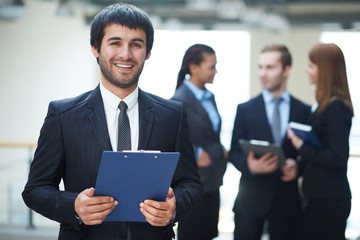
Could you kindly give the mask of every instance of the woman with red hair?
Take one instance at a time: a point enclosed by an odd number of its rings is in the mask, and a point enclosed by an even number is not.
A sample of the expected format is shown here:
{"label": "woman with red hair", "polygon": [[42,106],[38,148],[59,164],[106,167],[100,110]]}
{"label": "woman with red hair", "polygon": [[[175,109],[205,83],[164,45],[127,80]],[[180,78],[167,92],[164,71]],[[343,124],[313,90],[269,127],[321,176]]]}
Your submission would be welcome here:
{"label": "woman with red hair", "polygon": [[297,238],[299,240],[325,239],[330,240],[344,240],[345,236],[346,222],[351,210],[351,193],[347,177],[347,166],[349,154],[349,136],[352,122],[353,110],[347,79],[345,61],[344,56],[340,48],[334,44],[317,44],[309,51],[309,62],[306,72],[309,77],[309,81],[316,86],[315,96],[316,102],[313,107],[313,112],[309,120],[309,123],[321,142],[322,148],[313,147],[297,137],[291,129],[288,129],[288,136],[291,140],[294,147],[298,149],[301,157],[306,163],[303,174],[302,188],[304,199],[304,208],[299,222]]}

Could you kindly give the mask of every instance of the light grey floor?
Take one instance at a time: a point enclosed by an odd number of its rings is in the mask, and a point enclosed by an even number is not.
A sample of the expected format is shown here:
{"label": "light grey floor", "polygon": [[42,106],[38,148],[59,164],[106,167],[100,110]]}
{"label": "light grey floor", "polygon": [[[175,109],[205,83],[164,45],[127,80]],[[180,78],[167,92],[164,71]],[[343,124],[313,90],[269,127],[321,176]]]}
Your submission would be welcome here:
{"label": "light grey floor", "polygon": [[[52,227],[45,227],[30,229],[27,228],[22,226],[0,225],[0,240],[57,240],[57,238],[58,228]],[[231,233],[220,233],[218,237],[213,240],[233,240],[233,234]],[[265,235],[262,239],[262,240],[266,240],[268,239]]]}

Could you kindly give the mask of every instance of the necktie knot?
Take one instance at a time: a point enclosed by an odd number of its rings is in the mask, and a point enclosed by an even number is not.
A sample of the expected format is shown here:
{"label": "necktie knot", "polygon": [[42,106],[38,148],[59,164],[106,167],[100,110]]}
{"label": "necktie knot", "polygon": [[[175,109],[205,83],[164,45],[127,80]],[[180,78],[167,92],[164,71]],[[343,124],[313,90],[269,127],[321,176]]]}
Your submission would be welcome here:
{"label": "necktie knot", "polygon": [[123,101],[121,101],[118,106],[120,110],[120,111],[125,112],[126,111],[128,107],[126,103]]}
{"label": "necktie knot", "polygon": [[276,107],[278,107],[280,104],[282,100],[282,97],[277,97],[279,98],[273,98],[273,101]]}

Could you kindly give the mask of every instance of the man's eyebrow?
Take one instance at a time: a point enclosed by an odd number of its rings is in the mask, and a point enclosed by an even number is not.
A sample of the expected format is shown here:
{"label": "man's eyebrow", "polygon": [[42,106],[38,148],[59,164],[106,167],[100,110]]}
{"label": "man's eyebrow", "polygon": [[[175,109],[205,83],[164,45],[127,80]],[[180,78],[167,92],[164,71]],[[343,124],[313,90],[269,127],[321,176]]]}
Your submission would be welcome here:
{"label": "man's eyebrow", "polygon": [[135,38],[131,40],[134,41],[138,41],[144,43],[145,41],[141,38]]}
{"label": "man's eyebrow", "polygon": [[121,40],[121,38],[119,37],[111,37],[107,39],[108,43],[110,41],[117,40]]}
{"label": "man's eyebrow", "polygon": [[[109,37],[111,38],[107,39],[108,43],[110,41],[118,40],[121,40],[123,38],[117,37]],[[134,41],[138,41],[144,43],[145,41],[141,38],[135,38],[131,40]]]}

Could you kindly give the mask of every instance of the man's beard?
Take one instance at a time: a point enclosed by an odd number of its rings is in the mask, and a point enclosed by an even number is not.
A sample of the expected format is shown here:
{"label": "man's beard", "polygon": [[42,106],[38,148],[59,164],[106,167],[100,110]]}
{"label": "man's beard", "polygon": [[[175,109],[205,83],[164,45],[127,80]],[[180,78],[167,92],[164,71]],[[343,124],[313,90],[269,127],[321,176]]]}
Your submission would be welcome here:
{"label": "man's beard", "polygon": [[274,92],[279,90],[280,89],[281,89],[282,84],[280,83],[282,82],[278,83],[270,88],[269,91],[270,92]]}
{"label": "man's beard", "polygon": [[269,92],[275,92],[279,90],[283,85],[283,77],[279,76],[277,79],[277,80],[274,85],[269,88],[268,89]]}
{"label": "man's beard", "polygon": [[[99,64],[102,74],[104,77],[106,79],[111,83],[116,86],[123,89],[128,88],[138,83],[139,77],[143,69],[144,65],[144,62],[141,67],[137,70],[139,71],[131,78],[129,82],[125,83],[121,83],[121,81],[112,74],[110,69],[109,68],[106,63],[104,64],[105,61],[102,61],[100,57],[99,59]],[[112,65],[111,63],[110,67]]]}

